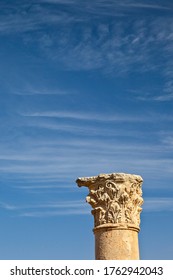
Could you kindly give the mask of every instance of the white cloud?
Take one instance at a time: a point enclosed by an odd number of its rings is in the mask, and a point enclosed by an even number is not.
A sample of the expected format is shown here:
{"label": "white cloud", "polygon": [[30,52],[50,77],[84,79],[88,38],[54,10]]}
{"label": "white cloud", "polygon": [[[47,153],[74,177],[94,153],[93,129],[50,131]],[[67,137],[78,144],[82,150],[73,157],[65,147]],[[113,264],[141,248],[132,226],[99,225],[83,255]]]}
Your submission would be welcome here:
{"label": "white cloud", "polygon": [[70,95],[74,94],[74,91],[69,91],[61,89],[55,88],[56,89],[47,88],[47,90],[44,86],[44,88],[40,87],[36,88],[30,87],[26,87],[23,89],[16,89],[18,88],[14,89],[14,88],[10,91],[14,94],[19,95]]}
{"label": "white cloud", "polygon": [[124,115],[114,114],[114,115],[90,113],[79,112],[69,111],[44,111],[40,112],[35,112],[21,113],[22,116],[29,117],[36,117],[55,118],[70,119],[81,120],[90,121],[109,122],[144,122],[151,121],[151,116],[145,116],[134,115],[136,116],[130,115]]}
{"label": "white cloud", "polygon": [[83,1],[82,4],[80,0],[40,0],[40,2],[51,4],[58,4],[71,5],[75,5],[79,10],[79,8],[84,9],[86,13],[92,12],[94,14],[106,14],[109,10],[109,14],[112,14],[114,11],[114,15],[118,15],[119,12],[124,13],[130,10],[130,11],[136,9],[144,9],[167,10],[171,9],[171,7],[168,2],[163,4],[162,2],[161,2],[157,4],[153,4],[152,5],[150,1],[145,0],[145,4],[144,1],[142,1],[135,2],[132,0],[125,0],[121,1],[115,0],[98,0],[94,2],[91,0]]}
{"label": "white cloud", "polygon": [[8,211],[12,211],[14,216],[33,217],[48,217],[52,216],[73,215],[79,215],[88,214],[90,213],[90,209],[89,205],[86,204],[85,200],[67,201],[63,200],[65,201],[59,201],[55,202],[55,201],[39,204],[24,204],[26,205],[19,204],[14,206],[6,203],[0,202],[0,207]]}
{"label": "white cloud", "polygon": [[45,218],[48,217],[56,216],[73,215],[83,215],[88,214],[91,212],[87,209],[71,209],[73,210],[59,211],[52,211],[38,212],[40,211],[34,212],[27,212],[20,214],[20,216],[25,217]]}
{"label": "white cloud", "polygon": [[165,143],[165,147],[166,147],[171,151],[173,148],[173,135],[170,133],[163,133],[161,140],[164,145]]}
{"label": "white cloud", "polygon": [[70,189],[74,182],[76,177],[80,175],[93,175],[93,169],[96,173],[107,172],[115,172],[126,171],[134,173],[145,174],[145,177],[172,178],[172,171],[173,161],[170,157],[170,148],[165,145],[150,145],[141,143],[139,144],[121,143],[116,141],[107,140],[103,141],[92,139],[80,140],[77,138],[62,141],[60,141],[55,144],[44,141],[44,142],[39,141],[33,144],[27,144],[14,151],[4,150],[0,160],[0,171],[2,175],[6,177],[8,182],[18,188],[38,190],[45,189]]}
{"label": "white cloud", "polygon": [[51,9],[46,8],[38,3],[32,4],[24,2],[17,5],[16,3],[14,4],[10,4],[8,3],[3,5],[3,9],[6,13],[1,13],[0,18],[0,33],[3,34],[16,33],[20,34],[31,31],[32,32],[41,30],[42,26],[48,25],[52,24],[53,25],[60,23],[63,23],[71,21],[71,18],[65,12],[57,10]]}
{"label": "white cloud", "polygon": [[[154,17],[146,17],[137,18],[133,17],[140,9],[160,10],[164,11],[172,8],[169,2],[164,3],[160,2],[154,4],[149,1],[140,1],[136,2],[128,0],[124,1],[107,1],[103,0],[82,2],[77,0],[68,0],[64,1],[60,0],[45,0],[40,1],[36,4],[30,5],[25,2],[19,8],[9,4],[3,7],[6,11],[6,15],[1,15],[0,32],[12,32],[25,33],[25,31],[31,31],[30,41],[49,59],[52,59],[56,64],[61,63],[65,69],[76,70],[89,70],[96,69],[106,74],[115,76],[124,75],[130,72],[137,72],[135,73],[161,71],[163,76],[167,78],[163,89],[164,95],[159,93],[152,100],[163,101],[172,99],[172,85],[170,89],[170,82],[173,76],[172,71],[173,66],[171,60],[173,44],[173,22],[172,17],[162,17],[159,13]],[[104,13],[110,16],[110,21],[100,22],[98,17]],[[28,91],[28,94],[46,94],[47,90],[33,90]],[[65,12],[60,9],[59,4],[66,5]],[[50,32],[42,32],[42,27],[47,27]],[[23,39],[27,45],[28,33]],[[58,31],[58,36],[54,29],[55,26]],[[49,92],[54,95],[54,90]],[[59,90],[59,94],[64,93]],[[44,5],[47,3],[52,5]],[[126,20],[123,19],[126,15]],[[111,17],[113,13],[114,17]]]}
{"label": "white cloud", "polygon": [[128,1],[128,4],[127,5],[132,8],[141,8],[148,9],[163,10],[169,10],[172,8],[170,7],[169,7],[168,3],[164,3],[164,6],[162,2],[161,4],[163,5],[161,5],[146,3],[142,2],[144,1],[139,2],[138,0],[138,2]]}
{"label": "white cloud", "polygon": [[169,197],[162,197],[164,198],[160,197],[155,197],[153,198],[147,198],[145,199],[143,207],[144,211],[150,212],[157,211],[173,211],[173,198]]}
{"label": "white cloud", "polygon": [[[12,205],[5,203],[0,202],[0,207],[8,211],[12,211],[14,215],[26,217],[47,217],[54,216],[73,215],[77,215],[90,214],[91,210],[91,208],[85,201],[85,197],[83,200],[69,201],[56,201],[58,202],[53,201],[40,204],[26,204],[24,205],[20,204],[16,205]],[[143,210],[144,213],[153,212],[173,211],[173,198],[171,197],[147,197],[144,199]]]}
{"label": "white cloud", "polygon": [[13,211],[17,209],[17,207],[13,205],[7,203],[1,202],[0,203],[0,208],[7,210],[12,210]]}

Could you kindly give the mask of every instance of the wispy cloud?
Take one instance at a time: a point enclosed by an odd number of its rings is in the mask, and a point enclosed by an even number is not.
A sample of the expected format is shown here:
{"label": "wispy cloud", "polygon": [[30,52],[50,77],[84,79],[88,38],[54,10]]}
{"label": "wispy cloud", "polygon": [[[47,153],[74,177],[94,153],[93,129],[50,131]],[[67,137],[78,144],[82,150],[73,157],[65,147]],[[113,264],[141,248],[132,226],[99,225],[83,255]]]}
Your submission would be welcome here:
{"label": "wispy cloud", "polygon": [[153,122],[154,118],[156,121],[159,117],[160,121],[171,121],[173,120],[172,116],[171,116],[164,114],[158,116],[152,112],[148,112],[148,116],[141,114],[113,114],[107,113],[102,114],[91,112],[86,113],[82,111],[63,111],[57,110],[59,111],[55,111],[51,110],[53,111],[45,111],[27,112],[23,112],[19,113],[20,115],[24,117],[37,118],[45,118],[49,119],[53,118],[62,119],[70,119],[78,121],[94,121],[110,123],[113,122],[135,122],[133,123],[140,122]]}
{"label": "wispy cloud", "polygon": [[97,13],[95,14],[107,12],[107,9],[109,9],[111,13],[110,7],[114,10],[115,14],[121,11],[122,12],[126,12],[124,11],[131,9],[129,8],[135,9],[133,8],[140,9],[156,9],[162,10],[167,9],[171,9],[169,3],[164,3],[164,4],[161,2],[157,4],[152,4],[147,0],[146,0],[144,4],[143,1],[134,2],[133,0],[125,0],[121,2],[117,0],[106,0],[108,1],[102,0],[98,0],[94,2],[91,0],[82,3],[78,0],[40,0],[40,2],[51,4],[61,4],[74,5],[78,7],[80,6],[87,12],[91,11]]}
{"label": "wispy cloud", "polygon": [[173,93],[172,86],[169,86],[169,89],[167,83],[165,83],[164,88],[160,89],[161,88],[157,88],[150,90],[146,89],[148,90],[142,89],[144,90],[138,89],[140,90],[128,90],[129,93],[132,93],[135,98],[141,101],[149,101],[147,102],[153,101],[162,102],[171,101],[173,98]]}
{"label": "wispy cloud", "polygon": [[[156,115],[153,117],[148,116],[146,121],[144,116],[136,120],[135,116],[123,115],[108,115],[78,112],[72,111],[53,111],[34,113],[24,113],[27,117],[20,116],[19,124],[20,128],[20,136],[16,135],[15,141],[2,141],[0,149],[0,170],[1,174],[11,186],[25,191],[32,190],[42,191],[51,190],[49,191],[71,189],[76,177],[80,175],[93,175],[93,169],[96,173],[107,172],[118,172],[122,171],[143,174],[151,178],[172,178],[172,171],[173,162],[170,156],[172,139],[169,130],[166,135],[157,133],[153,129],[152,122],[159,120],[161,122],[163,116]],[[147,126],[144,130],[137,127],[143,123]],[[126,122],[128,126],[120,125],[121,122]],[[158,141],[152,140],[154,138]]]}
{"label": "wispy cloud", "polygon": [[39,43],[42,47],[42,51],[51,58],[55,62],[60,60],[67,69],[74,70],[84,70],[82,71],[95,70],[100,71],[106,75],[111,76],[119,76],[123,77],[130,73],[142,74],[148,73],[157,74],[162,82],[158,87],[158,82],[153,80],[153,85],[155,86],[154,97],[152,93],[147,96],[146,92],[151,92],[151,87],[149,84],[147,89],[145,85],[141,99],[145,100],[165,101],[172,100],[172,79],[173,75],[172,70],[173,66],[170,57],[172,56],[173,40],[173,23],[172,19],[168,17],[166,20],[161,17],[157,17],[154,19],[149,17],[148,21],[144,18],[133,20],[129,17],[126,22],[121,19],[115,21],[111,20],[112,24],[106,22],[101,24],[99,22],[94,28],[89,23],[88,26],[82,25],[79,27],[73,26],[73,30],[80,34],[80,39],[73,38],[66,28],[63,33],[59,35],[58,42],[53,35],[52,39],[54,42],[51,47],[44,46],[44,38],[41,38]]}
{"label": "wispy cloud", "polygon": [[[128,6],[132,8],[150,9],[159,10],[170,10],[171,8],[168,4],[168,3],[163,4],[163,3],[156,5],[158,4],[152,4],[148,2],[149,3],[145,3],[142,1],[135,2],[131,1],[129,1],[125,4]],[[123,6],[123,3],[122,4]]]}
{"label": "wispy cloud", "polygon": [[44,141],[36,140],[34,142],[29,140],[19,147],[18,148],[14,146],[14,150],[6,148],[1,151],[0,162],[0,171],[3,177],[6,176],[6,181],[10,183],[13,187],[25,190],[48,190],[52,191],[56,189],[61,190],[72,189],[76,178],[80,174],[86,176],[86,174],[93,175],[93,169],[95,173],[108,172],[117,172],[124,171],[142,174],[150,178],[172,178],[172,171],[173,161],[170,157],[170,148],[165,144],[161,145],[138,143],[123,143],[117,140],[105,139],[104,141],[97,139],[80,139],[75,137],[63,141],[54,139],[54,142],[44,139]]}
{"label": "wispy cloud", "polygon": [[171,148],[172,147],[173,149],[173,135],[166,135],[162,137],[162,142]]}
{"label": "wispy cloud", "polygon": [[17,207],[13,205],[7,203],[1,202],[0,203],[0,208],[7,210],[11,210],[9,211],[13,210],[12,211],[17,209]]}
{"label": "wispy cloud", "polygon": [[26,87],[23,89],[17,89],[17,88],[10,91],[14,94],[19,95],[71,95],[76,93],[73,90],[69,91],[61,89],[55,88],[56,89],[47,88],[47,90],[44,86],[44,88],[39,87],[37,88],[30,87]]}
{"label": "wispy cloud", "polygon": [[[85,199],[81,200],[71,201],[60,201],[54,202],[56,201],[48,202],[44,203],[23,205],[19,204],[17,205],[13,205],[5,203],[0,202],[0,207],[7,211],[12,212],[14,216],[15,215],[23,217],[33,217],[37,218],[41,217],[44,218],[52,216],[76,215],[85,215],[85,214],[89,215],[91,211],[91,207],[85,202]],[[143,208],[144,213],[153,212],[168,212],[173,211],[173,198],[169,197],[146,197],[144,201]]]}
{"label": "wispy cloud", "polygon": [[32,3],[28,3],[27,1],[23,1],[23,3],[17,4],[16,2],[14,6],[14,4],[6,3],[7,4],[1,3],[1,10],[5,11],[5,13],[1,13],[0,18],[1,18],[0,25],[0,33],[3,34],[13,33],[17,33],[21,34],[30,31],[37,31],[41,30],[43,26],[52,24],[54,25],[60,23],[65,23],[66,20],[67,22],[71,21],[71,19],[68,15],[68,14],[62,11],[51,9],[46,8],[42,5],[39,2],[34,4]]}
{"label": "wispy cloud", "polygon": [[[20,34],[28,33],[22,36],[25,45],[34,45],[46,58],[51,60],[65,69],[84,71],[93,70],[98,70],[107,75],[122,76],[132,72],[141,73],[151,72],[153,73],[158,72],[160,76],[165,78],[161,91],[154,96],[153,100],[160,101],[165,101],[172,100],[172,86],[171,82],[173,75],[172,70],[173,66],[171,60],[173,44],[173,20],[169,15],[163,19],[161,12],[172,10],[170,3],[160,1],[154,4],[149,1],[141,1],[135,2],[130,0],[120,1],[104,1],[106,0],[90,1],[66,0],[41,0],[34,4],[30,4],[24,1],[20,8],[11,4],[1,4],[6,13],[1,13],[0,33],[16,32]],[[47,94],[48,90],[32,89],[24,93],[27,94]],[[136,17],[141,10],[151,11],[146,20],[145,16]],[[100,24],[99,18],[104,14],[109,17],[109,21],[106,20]],[[152,15],[152,10],[160,12],[153,17]],[[42,31],[43,27],[47,27],[47,32]],[[54,89],[48,94],[55,94]],[[65,94],[60,90],[58,94]],[[29,30],[33,34],[28,34]],[[126,15],[126,20],[123,19]]]}
{"label": "wispy cloud", "polygon": [[14,216],[29,217],[48,217],[53,216],[74,215],[78,215],[89,214],[90,212],[89,206],[85,203],[86,202],[81,200],[78,200],[74,201],[60,201],[54,202],[56,201],[39,204],[21,205],[22,204],[14,205],[16,206],[10,204],[4,203],[0,203],[0,207],[4,209],[5,210],[12,212]]}
{"label": "wispy cloud", "polygon": [[114,115],[105,115],[105,117],[102,113],[101,115],[93,113],[91,114],[82,112],[58,111],[46,111],[44,112],[25,113],[22,113],[23,116],[28,117],[37,117],[56,118],[64,118],[80,120],[86,120],[111,122],[112,121],[124,121],[129,122],[133,121],[135,122],[142,121],[146,121],[146,117],[132,116]]}
{"label": "wispy cloud", "polygon": [[44,218],[53,216],[57,216],[72,215],[83,215],[88,214],[91,212],[87,209],[72,209],[74,210],[60,211],[52,211],[38,212],[40,211],[36,212],[26,212],[21,214],[20,216],[27,217]]}
{"label": "wispy cloud", "polygon": [[145,201],[144,206],[143,204],[144,211],[150,212],[157,211],[173,211],[173,198],[169,197],[162,197],[164,198],[160,197],[156,197],[152,198],[146,198]]}

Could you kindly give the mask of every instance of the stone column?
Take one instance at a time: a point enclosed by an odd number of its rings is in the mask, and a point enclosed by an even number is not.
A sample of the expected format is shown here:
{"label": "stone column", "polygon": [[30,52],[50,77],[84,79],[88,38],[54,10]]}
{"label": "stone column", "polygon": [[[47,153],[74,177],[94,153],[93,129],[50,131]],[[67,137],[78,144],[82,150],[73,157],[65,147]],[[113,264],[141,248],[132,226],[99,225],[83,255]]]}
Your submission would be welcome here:
{"label": "stone column", "polygon": [[97,176],[91,177],[78,178],[76,181],[79,187],[84,186],[88,187],[89,191],[86,201],[91,205],[93,209],[91,212],[94,217],[94,229],[93,229],[95,236],[95,258],[98,260],[135,260],[139,259],[138,233],[139,231],[141,206],[143,203],[141,186],[143,181],[141,177],[142,176],[120,173],[115,173],[111,174],[101,174]]}

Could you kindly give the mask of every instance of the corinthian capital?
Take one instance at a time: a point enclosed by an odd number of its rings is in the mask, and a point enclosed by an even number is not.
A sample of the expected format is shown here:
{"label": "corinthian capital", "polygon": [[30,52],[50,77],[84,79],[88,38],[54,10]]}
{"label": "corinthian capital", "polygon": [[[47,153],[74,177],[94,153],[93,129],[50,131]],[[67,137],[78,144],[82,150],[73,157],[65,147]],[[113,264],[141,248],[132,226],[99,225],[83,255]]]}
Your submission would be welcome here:
{"label": "corinthian capital", "polygon": [[85,200],[93,207],[92,213],[94,217],[95,228],[108,225],[109,226],[119,227],[126,228],[136,228],[136,230],[139,230],[140,220],[140,213],[142,210],[141,206],[143,203],[142,195],[142,191],[141,187],[143,180],[141,176],[121,173],[114,173],[110,174],[101,174],[97,176],[92,177],[88,177],[78,178],[76,181],[79,187],[84,186],[88,187],[89,193]]}

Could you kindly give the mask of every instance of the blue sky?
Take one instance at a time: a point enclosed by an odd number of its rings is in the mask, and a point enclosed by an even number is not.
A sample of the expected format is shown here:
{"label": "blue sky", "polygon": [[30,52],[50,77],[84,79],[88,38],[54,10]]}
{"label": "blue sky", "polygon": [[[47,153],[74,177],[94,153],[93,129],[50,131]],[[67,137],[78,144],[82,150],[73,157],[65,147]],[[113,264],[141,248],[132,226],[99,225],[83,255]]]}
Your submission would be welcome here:
{"label": "blue sky", "polygon": [[124,172],[142,175],[143,179],[143,194],[145,201],[141,217],[140,250],[142,259],[173,259],[173,245],[172,241],[173,229],[172,217],[173,213],[173,90],[173,6],[171,1],[127,0],[34,0],[9,1],[1,0],[0,5],[0,132],[0,221],[1,225],[0,252],[0,259],[94,259],[93,217],[90,213],[91,207],[84,202],[88,192],[86,188],[79,189],[75,182],[77,177],[96,175],[100,173]]}

